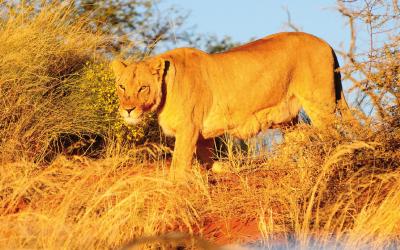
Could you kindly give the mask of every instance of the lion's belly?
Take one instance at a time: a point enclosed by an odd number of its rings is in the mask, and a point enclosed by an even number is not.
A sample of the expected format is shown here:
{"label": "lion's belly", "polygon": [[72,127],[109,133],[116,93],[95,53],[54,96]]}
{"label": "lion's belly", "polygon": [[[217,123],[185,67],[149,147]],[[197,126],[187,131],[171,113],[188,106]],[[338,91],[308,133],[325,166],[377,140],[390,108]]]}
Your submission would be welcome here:
{"label": "lion's belly", "polygon": [[296,117],[301,107],[300,103],[293,97],[286,98],[276,105],[262,109],[253,113],[221,112],[210,112],[209,116],[204,121],[202,131],[202,135],[206,138],[216,137],[226,132],[239,138],[244,139],[251,137],[263,130],[270,128],[271,126],[289,122]]}
{"label": "lion's belly", "polygon": [[204,138],[213,138],[218,136],[222,134],[229,129],[229,122],[222,119],[223,115],[223,114],[214,113],[210,113],[208,117],[203,121],[203,125],[201,129],[201,133]]}
{"label": "lion's belly", "polygon": [[266,118],[262,120],[258,119],[258,115],[250,114],[234,116],[227,118],[227,114],[221,113],[208,117],[203,124],[202,133],[203,137],[210,138],[218,136],[226,132],[235,136],[239,138],[247,138],[255,135],[264,128],[268,127],[266,116],[260,116]]}

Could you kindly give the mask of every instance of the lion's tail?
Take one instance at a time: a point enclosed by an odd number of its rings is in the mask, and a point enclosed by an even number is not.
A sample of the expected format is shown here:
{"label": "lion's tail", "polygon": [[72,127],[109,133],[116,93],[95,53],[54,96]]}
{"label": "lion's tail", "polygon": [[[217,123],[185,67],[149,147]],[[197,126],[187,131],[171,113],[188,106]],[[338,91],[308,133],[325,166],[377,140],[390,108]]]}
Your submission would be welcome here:
{"label": "lion's tail", "polygon": [[338,63],[337,57],[335,53],[332,48],[332,52],[334,60],[334,75],[336,100],[337,108],[341,115],[345,120],[352,121],[358,123],[354,116],[353,115],[347,102],[345,98],[342,85],[340,69],[339,62]]}

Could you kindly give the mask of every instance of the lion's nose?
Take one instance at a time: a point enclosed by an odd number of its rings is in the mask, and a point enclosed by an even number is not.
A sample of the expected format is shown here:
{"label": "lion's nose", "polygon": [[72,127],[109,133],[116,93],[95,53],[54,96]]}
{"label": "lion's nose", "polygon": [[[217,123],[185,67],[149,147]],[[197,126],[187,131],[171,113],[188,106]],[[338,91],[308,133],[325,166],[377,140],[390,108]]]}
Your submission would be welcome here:
{"label": "lion's nose", "polygon": [[129,115],[131,112],[132,111],[136,108],[134,107],[129,109],[125,109]]}

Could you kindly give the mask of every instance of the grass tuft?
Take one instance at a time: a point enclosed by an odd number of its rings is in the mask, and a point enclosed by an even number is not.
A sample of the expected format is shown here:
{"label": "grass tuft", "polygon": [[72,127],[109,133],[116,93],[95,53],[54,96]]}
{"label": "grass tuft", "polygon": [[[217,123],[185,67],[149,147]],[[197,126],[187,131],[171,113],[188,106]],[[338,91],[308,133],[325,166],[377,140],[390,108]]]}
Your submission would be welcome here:
{"label": "grass tuft", "polygon": [[0,100],[2,108],[0,112],[0,132],[1,160],[9,161],[24,157],[40,161],[44,158],[51,143],[63,134],[74,134],[79,135],[80,132],[96,132],[98,128],[95,115],[85,108],[83,94],[77,90],[77,83],[79,79],[78,72],[84,66],[85,62],[96,58],[96,51],[104,45],[107,39],[98,34],[88,33],[85,20],[76,17],[74,11],[69,4],[50,4],[45,6],[39,11],[30,5],[18,4],[14,6],[10,3],[1,3],[0,36]]}

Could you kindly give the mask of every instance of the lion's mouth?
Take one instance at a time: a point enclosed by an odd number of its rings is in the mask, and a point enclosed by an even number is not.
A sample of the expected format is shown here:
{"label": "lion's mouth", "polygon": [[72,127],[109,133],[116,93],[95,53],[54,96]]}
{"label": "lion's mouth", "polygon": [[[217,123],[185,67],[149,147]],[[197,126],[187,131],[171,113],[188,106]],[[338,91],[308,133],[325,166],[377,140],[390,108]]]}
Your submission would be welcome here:
{"label": "lion's mouth", "polygon": [[141,117],[137,117],[127,116],[129,117],[124,117],[124,120],[126,124],[131,125],[136,125],[142,121],[142,118]]}

